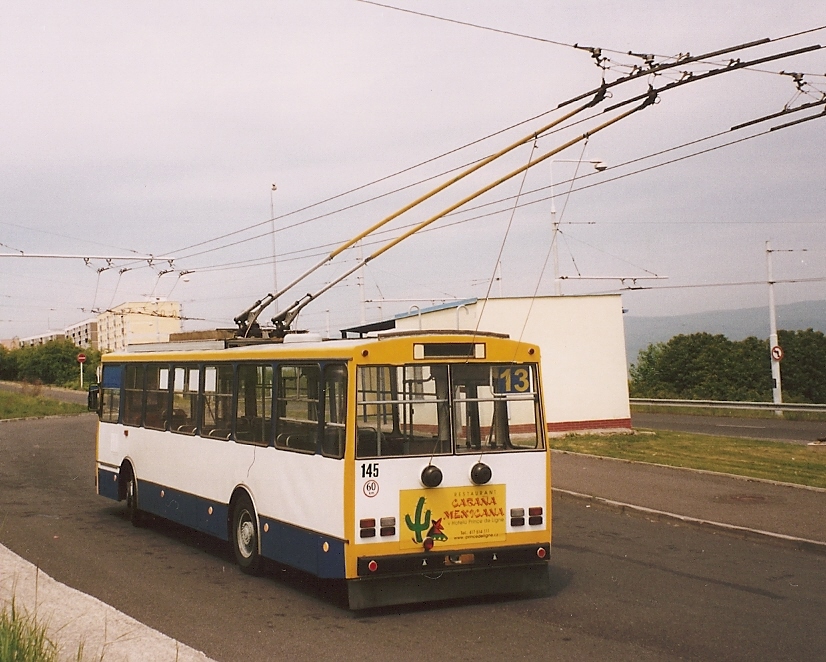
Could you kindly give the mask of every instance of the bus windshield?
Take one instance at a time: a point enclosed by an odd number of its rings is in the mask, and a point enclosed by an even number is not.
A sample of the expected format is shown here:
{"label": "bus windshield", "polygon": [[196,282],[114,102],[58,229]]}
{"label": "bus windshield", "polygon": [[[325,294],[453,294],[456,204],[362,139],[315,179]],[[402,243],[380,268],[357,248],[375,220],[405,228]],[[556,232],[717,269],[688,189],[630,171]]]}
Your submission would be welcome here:
{"label": "bus windshield", "polygon": [[532,364],[493,365],[489,364],[459,363],[455,364],[423,364],[399,366],[361,366],[357,376],[357,458],[392,456],[439,455],[543,449],[544,443],[538,412],[539,400],[536,366]]}

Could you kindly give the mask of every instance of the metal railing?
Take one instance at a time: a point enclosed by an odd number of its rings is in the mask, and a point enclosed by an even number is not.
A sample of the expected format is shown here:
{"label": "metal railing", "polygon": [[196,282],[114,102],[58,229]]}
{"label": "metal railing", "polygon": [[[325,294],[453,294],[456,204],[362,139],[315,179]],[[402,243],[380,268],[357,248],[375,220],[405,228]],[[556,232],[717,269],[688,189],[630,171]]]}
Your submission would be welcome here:
{"label": "metal railing", "polygon": [[826,404],[781,403],[777,404],[770,402],[751,402],[729,401],[702,400],[659,399],[632,398],[628,399],[632,405],[709,408],[774,411],[800,411],[826,413]]}

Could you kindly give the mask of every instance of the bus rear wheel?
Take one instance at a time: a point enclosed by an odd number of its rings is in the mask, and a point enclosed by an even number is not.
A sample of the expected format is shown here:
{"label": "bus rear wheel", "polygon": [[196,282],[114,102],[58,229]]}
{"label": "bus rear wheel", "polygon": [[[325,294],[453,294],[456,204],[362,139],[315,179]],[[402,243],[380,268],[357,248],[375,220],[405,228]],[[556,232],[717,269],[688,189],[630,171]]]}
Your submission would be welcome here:
{"label": "bus rear wheel", "polygon": [[233,510],[232,529],[233,548],[236,560],[242,571],[249,574],[255,574],[260,567],[261,557],[259,551],[259,543],[258,520],[253,506],[250,499],[246,494],[242,494],[238,499]]}

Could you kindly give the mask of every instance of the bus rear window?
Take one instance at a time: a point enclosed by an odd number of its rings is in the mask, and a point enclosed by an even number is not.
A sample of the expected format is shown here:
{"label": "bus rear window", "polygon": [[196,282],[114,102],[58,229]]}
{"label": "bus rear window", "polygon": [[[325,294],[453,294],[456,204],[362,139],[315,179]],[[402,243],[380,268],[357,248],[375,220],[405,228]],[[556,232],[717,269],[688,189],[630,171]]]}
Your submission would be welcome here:
{"label": "bus rear window", "polygon": [[448,365],[364,366],[359,369],[357,387],[357,457],[370,457],[513,451],[544,448],[538,411],[539,403],[535,365],[498,365],[461,363]]}

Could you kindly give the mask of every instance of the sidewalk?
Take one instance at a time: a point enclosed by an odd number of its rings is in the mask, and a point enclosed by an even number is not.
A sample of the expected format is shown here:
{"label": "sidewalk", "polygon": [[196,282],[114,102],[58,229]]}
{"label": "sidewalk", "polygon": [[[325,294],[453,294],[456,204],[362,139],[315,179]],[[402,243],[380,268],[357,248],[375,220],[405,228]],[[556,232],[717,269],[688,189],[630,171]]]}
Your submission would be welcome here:
{"label": "sidewalk", "polygon": [[0,544],[0,609],[10,610],[10,603],[14,597],[16,611],[36,616],[38,624],[46,626],[48,638],[59,646],[59,660],[78,660],[78,651],[82,650],[81,660],[104,660],[114,662],[151,660],[161,662],[211,662],[205,655],[139,622],[97,599],[58,582]]}
{"label": "sidewalk", "polygon": [[559,451],[554,451],[552,461],[553,486],[556,494],[595,499],[622,508],[629,508],[652,514],[736,531],[748,535],[773,538],[826,553],[826,490],[782,484],[721,474],[653,465]]}

